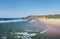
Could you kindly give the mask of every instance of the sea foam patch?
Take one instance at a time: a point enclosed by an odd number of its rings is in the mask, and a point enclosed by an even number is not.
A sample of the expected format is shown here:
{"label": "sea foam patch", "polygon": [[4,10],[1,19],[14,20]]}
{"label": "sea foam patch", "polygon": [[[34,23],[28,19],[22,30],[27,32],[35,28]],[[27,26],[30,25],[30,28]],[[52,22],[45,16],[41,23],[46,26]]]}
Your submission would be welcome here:
{"label": "sea foam patch", "polygon": [[25,19],[21,19],[17,20],[12,20],[4,21],[0,21],[0,23],[2,23],[13,22],[25,21],[28,21]]}
{"label": "sea foam patch", "polygon": [[28,23],[31,23],[37,20],[32,20]]}

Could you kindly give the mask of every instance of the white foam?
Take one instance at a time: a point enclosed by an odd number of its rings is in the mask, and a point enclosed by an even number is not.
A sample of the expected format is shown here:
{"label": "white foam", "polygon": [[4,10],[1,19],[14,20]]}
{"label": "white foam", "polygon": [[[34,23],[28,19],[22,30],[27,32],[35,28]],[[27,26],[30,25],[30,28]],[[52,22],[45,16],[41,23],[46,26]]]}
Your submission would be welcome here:
{"label": "white foam", "polygon": [[40,32],[42,34],[48,31],[47,30],[46,28],[44,31]]}
{"label": "white foam", "polygon": [[30,23],[35,21],[37,20],[31,20]]}
{"label": "white foam", "polygon": [[10,22],[14,22],[25,21],[23,20],[10,20],[6,21],[0,21],[0,23],[5,23]]}

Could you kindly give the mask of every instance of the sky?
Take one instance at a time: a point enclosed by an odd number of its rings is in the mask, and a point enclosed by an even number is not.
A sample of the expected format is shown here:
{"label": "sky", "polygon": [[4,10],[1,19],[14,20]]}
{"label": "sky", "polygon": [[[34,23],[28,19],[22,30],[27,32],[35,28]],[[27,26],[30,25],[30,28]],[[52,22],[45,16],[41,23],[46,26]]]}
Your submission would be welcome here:
{"label": "sky", "polygon": [[0,18],[16,18],[25,17],[31,15],[42,15],[55,14],[60,14],[60,0],[0,0]]}

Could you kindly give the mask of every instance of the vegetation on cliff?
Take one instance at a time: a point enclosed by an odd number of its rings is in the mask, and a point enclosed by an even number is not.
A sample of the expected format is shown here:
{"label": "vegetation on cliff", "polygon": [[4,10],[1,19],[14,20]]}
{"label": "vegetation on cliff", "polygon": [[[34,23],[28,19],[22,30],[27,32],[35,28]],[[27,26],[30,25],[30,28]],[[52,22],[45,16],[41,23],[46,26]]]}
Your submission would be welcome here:
{"label": "vegetation on cliff", "polygon": [[26,17],[26,18],[33,19],[42,18],[44,18],[49,19],[47,18],[51,19],[54,18],[55,19],[59,19],[60,18],[60,14],[55,14],[53,15],[31,15]]}

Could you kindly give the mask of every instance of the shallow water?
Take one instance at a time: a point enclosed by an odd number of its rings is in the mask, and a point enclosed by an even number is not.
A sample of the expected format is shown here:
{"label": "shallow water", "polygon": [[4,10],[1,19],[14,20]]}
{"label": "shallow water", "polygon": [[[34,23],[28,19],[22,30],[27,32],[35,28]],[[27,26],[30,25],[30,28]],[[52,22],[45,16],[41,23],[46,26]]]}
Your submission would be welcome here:
{"label": "shallow water", "polygon": [[[24,19],[20,19],[18,20],[12,20],[0,21],[0,38],[3,36],[10,36],[11,34],[9,33],[13,32],[12,33],[12,35],[16,36],[13,34],[14,33],[16,32],[17,33],[20,32],[18,33],[23,32],[27,32],[36,34],[42,32],[44,33],[44,30],[48,29],[49,30],[53,30],[49,27],[47,28],[45,24],[40,21],[34,20]],[[39,36],[37,37],[42,36],[41,38],[43,38],[46,39],[44,38],[51,39],[55,39],[55,36],[50,36],[48,35],[44,37],[43,33],[42,35],[37,35]],[[60,36],[56,37],[56,39],[58,38],[59,39]]]}
{"label": "shallow water", "polygon": [[[20,33],[20,32],[38,33],[44,31],[46,28],[45,28],[45,25],[42,22],[38,22],[37,20],[29,20],[30,19],[8,20],[8,21],[6,20],[6,21],[0,21],[0,36],[4,37],[4,36],[10,36],[11,37],[10,35],[12,34],[10,34],[12,32],[12,33],[18,33],[18,32]],[[13,35],[15,35],[13,34]],[[10,35],[9,35],[10,34]]]}

